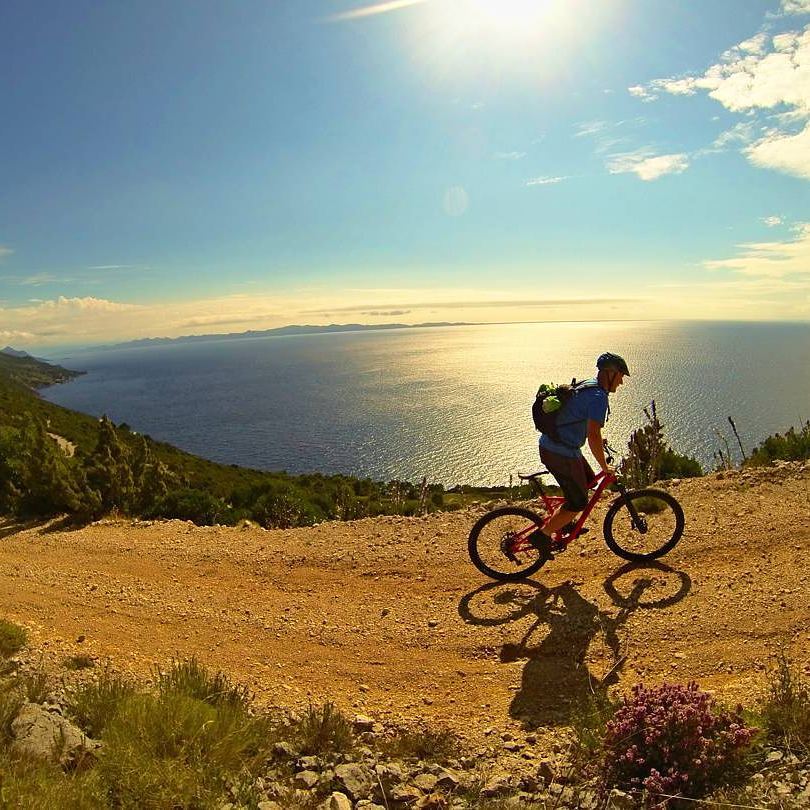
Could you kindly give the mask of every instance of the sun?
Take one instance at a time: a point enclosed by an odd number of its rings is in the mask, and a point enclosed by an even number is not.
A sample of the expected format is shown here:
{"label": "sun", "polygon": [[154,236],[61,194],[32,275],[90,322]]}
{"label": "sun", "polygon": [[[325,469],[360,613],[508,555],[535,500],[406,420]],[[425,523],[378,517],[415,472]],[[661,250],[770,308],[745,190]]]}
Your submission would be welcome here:
{"label": "sun", "polygon": [[423,6],[431,19],[434,34],[447,42],[464,43],[474,51],[482,45],[505,49],[523,44],[533,44],[546,39],[551,31],[559,28],[572,18],[570,11],[581,0],[430,0]]}
{"label": "sun", "polygon": [[526,26],[531,26],[541,22],[548,16],[555,4],[549,0],[467,0],[460,6],[466,6],[462,12],[470,15],[478,21],[503,29],[522,29]]}

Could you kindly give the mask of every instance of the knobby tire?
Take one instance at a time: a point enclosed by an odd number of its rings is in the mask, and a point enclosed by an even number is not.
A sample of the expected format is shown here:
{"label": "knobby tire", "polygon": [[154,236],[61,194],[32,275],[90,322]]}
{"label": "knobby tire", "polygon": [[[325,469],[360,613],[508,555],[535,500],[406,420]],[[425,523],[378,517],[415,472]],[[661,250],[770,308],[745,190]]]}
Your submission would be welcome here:
{"label": "knobby tire", "polygon": [[527,508],[507,506],[495,509],[482,516],[471,529],[468,541],[469,556],[477,569],[490,578],[503,582],[515,582],[529,577],[539,570],[548,559],[537,550],[533,549],[521,553],[518,563],[513,563],[503,554],[499,553],[498,546],[506,533],[503,529],[509,528],[514,531],[524,528],[530,523],[540,530],[544,522],[541,516]]}
{"label": "knobby tire", "polygon": [[[603,531],[605,540],[611,551],[620,557],[634,562],[657,559],[665,555],[675,547],[681,538],[685,523],[683,508],[669,492],[648,488],[628,491],[613,502],[604,518]],[[649,524],[647,536],[634,527],[628,502],[633,503],[636,509]]]}

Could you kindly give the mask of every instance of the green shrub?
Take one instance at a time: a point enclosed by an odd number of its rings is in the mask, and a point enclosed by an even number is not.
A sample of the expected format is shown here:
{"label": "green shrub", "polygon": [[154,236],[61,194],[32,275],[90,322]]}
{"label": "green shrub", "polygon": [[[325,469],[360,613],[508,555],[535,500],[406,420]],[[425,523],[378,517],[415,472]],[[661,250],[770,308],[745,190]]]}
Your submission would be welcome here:
{"label": "green shrub", "polygon": [[220,522],[220,518],[227,513],[229,506],[220,498],[215,496],[209,492],[196,489],[185,488],[171,491],[159,498],[146,513],[147,517],[171,518],[191,521],[199,525],[212,525]]}
{"label": "green shrub", "polygon": [[28,638],[25,628],[3,619],[0,619],[0,655],[7,657],[13,655],[21,650],[26,645]]}
{"label": "green shrub", "polygon": [[247,687],[232,683],[228,676],[221,672],[212,673],[194,657],[188,660],[172,662],[168,670],[156,669],[156,680],[158,691],[164,695],[175,693],[196,699],[214,706],[230,706],[246,712],[252,703],[253,695]]}
{"label": "green shrub", "polygon": [[99,738],[118,710],[123,701],[135,694],[135,685],[122,676],[114,673],[107,665],[95,679],[69,690],[66,703],[67,710],[79,725],[90,737]]}
{"label": "green shrub", "polygon": [[798,429],[791,427],[783,434],[778,433],[770,436],[754,449],[747,463],[756,466],[766,465],[776,460],[802,460],[810,458],[810,419],[802,424]]}
{"label": "green shrub", "polygon": [[761,707],[761,712],[768,737],[772,742],[788,749],[806,754],[810,753],[810,684],[793,664],[785,651],[778,653],[776,669],[770,673],[766,694]]}
{"label": "green shrub", "polygon": [[348,720],[332,702],[326,702],[321,707],[316,707],[310,704],[304,715],[295,725],[293,729],[293,735],[296,739],[303,754],[314,755],[327,753],[349,751],[352,747],[354,742],[351,724]]}

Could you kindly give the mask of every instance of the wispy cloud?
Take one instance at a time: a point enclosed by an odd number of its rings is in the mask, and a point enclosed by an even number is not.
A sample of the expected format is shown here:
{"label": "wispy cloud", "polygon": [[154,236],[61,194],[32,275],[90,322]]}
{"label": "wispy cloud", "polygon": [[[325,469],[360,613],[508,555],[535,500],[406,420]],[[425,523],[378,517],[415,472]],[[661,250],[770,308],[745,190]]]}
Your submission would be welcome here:
{"label": "wispy cloud", "polygon": [[[756,166],[810,179],[810,24],[802,30],[782,32],[772,36],[763,32],[740,43],[722,54],[720,60],[700,75],[684,75],[656,80],[629,88],[630,94],[650,103],[664,94],[688,97],[704,92],[731,112],[742,113],[754,118],[731,130],[715,142],[714,148],[724,148],[736,139],[740,141],[742,153]],[[791,14],[808,13],[810,0],[786,0],[782,8]],[[713,150],[704,148],[703,154]]]}
{"label": "wispy cloud", "polygon": [[514,151],[510,152],[496,152],[493,157],[498,160],[519,160],[525,158],[527,154],[526,152]]}
{"label": "wispy cloud", "polygon": [[648,147],[633,152],[621,153],[610,156],[607,165],[608,171],[612,174],[634,173],[641,179],[645,181],[652,181],[668,174],[678,174],[686,170],[689,165],[689,158],[687,154],[683,153],[656,155]]}
{"label": "wispy cloud", "polygon": [[524,182],[524,185],[528,187],[550,185],[559,183],[569,178],[569,176],[540,176],[538,177],[529,179]]}
{"label": "wispy cloud", "polygon": [[334,14],[323,19],[327,22],[339,22],[353,20],[377,15],[399,10],[412,6],[428,2],[428,0],[389,0],[388,2],[384,2],[363,6],[347,11]]}
{"label": "wispy cloud", "polygon": [[57,280],[57,277],[48,273],[40,273],[21,278],[16,282],[22,286],[40,286]]}
{"label": "wispy cloud", "polygon": [[750,277],[791,279],[803,283],[810,294],[810,223],[801,223],[795,227],[795,238],[789,240],[742,244],[738,246],[739,254],[731,258],[705,261],[704,266],[712,270],[726,269]]}
{"label": "wispy cloud", "polygon": [[30,340],[34,339],[35,335],[29,332],[14,330],[0,330],[0,340],[4,341],[19,340]]}
{"label": "wispy cloud", "polygon": [[521,299],[499,300],[425,301],[409,302],[406,309],[399,309],[397,304],[379,305],[379,309],[372,309],[368,303],[341,307],[333,307],[311,310],[306,310],[304,314],[319,315],[346,314],[352,313],[361,314],[404,314],[410,310],[425,309],[442,309],[446,310],[463,309],[499,309],[522,308],[564,307],[593,304],[619,304],[636,303],[641,299],[635,298],[613,298],[596,297],[592,298],[556,298],[529,300]]}
{"label": "wispy cloud", "polygon": [[10,255],[14,252],[10,247],[4,245],[0,245],[0,262],[5,258]]}
{"label": "wispy cloud", "polygon": [[90,266],[86,269],[96,271],[131,269],[149,269],[137,266],[139,265],[115,264],[109,265],[102,265]]}
{"label": "wispy cloud", "polygon": [[762,218],[761,220],[766,226],[771,227],[775,227],[783,224],[782,218],[774,215]]}
{"label": "wispy cloud", "polygon": [[591,136],[605,131],[608,127],[607,122],[598,120],[594,121],[584,122],[576,125],[575,137]]}

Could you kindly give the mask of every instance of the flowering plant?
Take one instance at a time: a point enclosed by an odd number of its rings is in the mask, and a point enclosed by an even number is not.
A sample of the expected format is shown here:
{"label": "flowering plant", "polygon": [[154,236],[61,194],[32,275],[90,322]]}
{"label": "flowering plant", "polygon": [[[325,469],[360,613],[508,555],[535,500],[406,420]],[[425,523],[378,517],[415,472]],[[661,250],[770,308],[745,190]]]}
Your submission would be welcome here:
{"label": "flowering plant", "polygon": [[606,783],[633,790],[646,790],[649,794],[693,796],[703,795],[718,783],[750,742],[756,730],[745,725],[739,706],[734,712],[718,710],[709,694],[700,690],[695,682],[685,685],[665,684],[657,688],[633,687],[631,697],[626,697],[606,726],[604,772]]}

